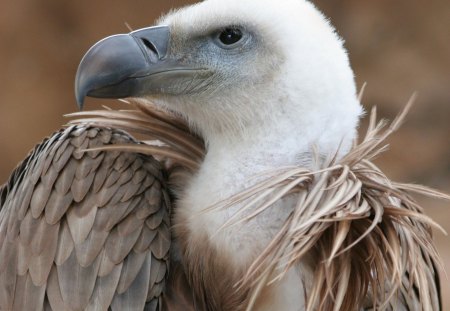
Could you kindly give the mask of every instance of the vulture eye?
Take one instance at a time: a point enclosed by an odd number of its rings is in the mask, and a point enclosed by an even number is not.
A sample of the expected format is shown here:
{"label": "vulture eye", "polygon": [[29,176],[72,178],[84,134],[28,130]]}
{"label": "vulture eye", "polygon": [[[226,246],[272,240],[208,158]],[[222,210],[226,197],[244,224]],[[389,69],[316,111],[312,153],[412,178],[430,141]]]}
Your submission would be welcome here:
{"label": "vulture eye", "polygon": [[219,34],[218,39],[219,39],[222,45],[229,47],[239,42],[243,38],[243,34],[241,30],[239,28],[233,27],[229,27],[222,30]]}

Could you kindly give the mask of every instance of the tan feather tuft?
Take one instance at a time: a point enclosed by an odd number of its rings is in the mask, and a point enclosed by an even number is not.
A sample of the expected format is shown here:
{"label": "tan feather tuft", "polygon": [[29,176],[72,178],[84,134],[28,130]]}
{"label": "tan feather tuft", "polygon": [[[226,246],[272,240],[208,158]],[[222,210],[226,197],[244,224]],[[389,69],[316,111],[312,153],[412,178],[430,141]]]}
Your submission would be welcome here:
{"label": "tan feather tuft", "polygon": [[[271,202],[287,195],[296,195],[298,204],[274,239],[253,263],[239,285],[243,288],[254,288],[250,302],[254,302],[264,287],[282,278],[291,267],[301,263],[306,264],[313,272],[312,280],[303,280],[309,284],[306,310],[358,310],[364,307],[379,310],[392,310],[399,303],[414,306],[414,310],[439,310],[436,263],[441,264],[432,239],[431,228],[443,229],[423,213],[423,208],[410,196],[417,193],[431,197],[450,200],[449,196],[422,186],[391,182],[371,160],[385,150],[385,139],[399,128],[412,104],[412,100],[387,129],[384,121],[376,123],[376,109],[372,110],[369,127],[365,138],[344,157],[338,161],[332,160],[321,170],[314,172],[305,171],[300,168],[289,168],[273,173],[273,177],[248,189],[212,208],[226,208],[232,205],[250,202],[227,225],[234,225],[244,222],[270,207]],[[246,310],[251,310],[253,305],[249,304]],[[248,216],[243,218],[238,216],[243,213]]]}
{"label": "tan feather tuft", "polygon": [[[123,130],[144,135],[151,140],[143,144],[136,144],[108,147],[123,150],[131,151],[153,155],[157,158],[165,160],[170,159],[170,164],[180,165],[192,171],[197,169],[205,153],[205,148],[202,139],[191,132],[184,121],[166,111],[161,111],[156,107],[136,102],[121,101],[133,107],[135,109],[121,110],[113,110],[109,109],[74,113],[66,116],[78,118],[69,122],[69,124],[88,124],[96,126],[112,128],[119,128]],[[89,151],[96,151],[100,148],[90,148]],[[106,150],[102,146],[100,150]]]}

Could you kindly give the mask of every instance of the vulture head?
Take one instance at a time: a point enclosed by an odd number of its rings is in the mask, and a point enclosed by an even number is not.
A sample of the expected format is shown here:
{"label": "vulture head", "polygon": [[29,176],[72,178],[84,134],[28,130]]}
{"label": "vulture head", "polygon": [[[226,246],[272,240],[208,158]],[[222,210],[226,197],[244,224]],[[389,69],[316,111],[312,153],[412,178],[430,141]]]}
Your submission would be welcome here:
{"label": "vulture head", "polygon": [[279,149],[292,149],[297,153],[303,153],[314,145],[321,153],[328,154],[347,150],[355,135],[355,130],[362,110],[357,99],[353,75],[342,41],[328,21],[310,2],[302,0],[209,0],[171,12],[160,19],[156,26],[106,38],[92,47],[81,62],[76,80],[76,96],[81,107],[85,96],[116,98],[132,97],[141,101],[149,101],[181,115],[209,144],[229,142],[233,144],[267,141],[284,140],[283,144],[278,143]]}

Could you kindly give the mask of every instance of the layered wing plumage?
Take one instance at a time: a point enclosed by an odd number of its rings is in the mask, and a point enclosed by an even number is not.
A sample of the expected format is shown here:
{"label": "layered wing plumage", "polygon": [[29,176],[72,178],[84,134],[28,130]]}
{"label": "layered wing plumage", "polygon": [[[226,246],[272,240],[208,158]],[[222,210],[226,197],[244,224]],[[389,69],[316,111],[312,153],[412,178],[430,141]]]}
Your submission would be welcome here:
{"label": "layered wing plumage", "polygon": [[118,144],[137,144],[126,132],[104,128],[96,128],[84,125],[77,125],[58,132],[36,147],[14,172],[8,183],[0,189],[0,310],[129,310],[157,310],[160,306],[162,293],[168,272],[170,237],[169,199],[165,184],[164,170],[159,162],[152,157],[130,152],[116,151],[83,151],[87,149]]}

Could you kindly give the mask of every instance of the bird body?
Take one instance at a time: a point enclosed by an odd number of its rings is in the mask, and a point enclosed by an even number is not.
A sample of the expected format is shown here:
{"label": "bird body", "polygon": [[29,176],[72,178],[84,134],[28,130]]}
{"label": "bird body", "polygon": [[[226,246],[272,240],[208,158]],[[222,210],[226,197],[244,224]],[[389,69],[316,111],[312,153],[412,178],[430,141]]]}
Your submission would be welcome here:
{"label": "bird body", "polygon": [[[363,112],[358,98],[353,74],[343,42],[328,21],[310,2],[302,0],[207,0],[172,12],[162,17],[155,26],[109,37],[96,43],[81,61],[76,78],[76,97],[81,108],[85,97],[132,98],[134,109],[122,111],[104,111],[78,114],[77,125],[52,136],[28,158],[1,192],[0,231],[0,256],[7,265],[0,266],[0,307],[19,310],[18,303],[56,310],[143,310],[255,310],[345,310],[378,308],[389,310],[397,304],[413,310],[432,310],[438,306],[434,250],[429,229],[432,222],[423,216],[407,191],[429,192],[392,183],[369,161],[383,149],[379,144],[400,124],[399,120],[383,135],[373,119],[363,143],[354,147],[359,119]],[[17,247],[32,234],[40,241],[50,235],[54,254],[27,265]],[[116,128],[147,134],[152,142],[138,142]],[[38,226],[27,225],[38,222],[57,226],[53,234],[44,235]],[[406,250],[420,257],[416,265],[405,259]],[[82,162],[85,156],[91,156],[95,164]],[[46,253],[47,249],[40,243],[39,253]],[[116,159],[105,162],[110,152]],[[61,186],[65,190],[63,199],[59,195]],[[23,190],[26,199],[17,199]]]}

